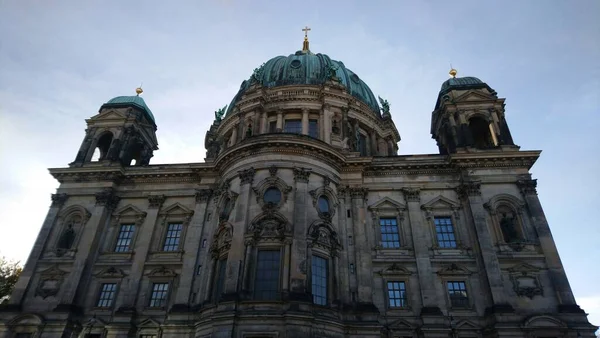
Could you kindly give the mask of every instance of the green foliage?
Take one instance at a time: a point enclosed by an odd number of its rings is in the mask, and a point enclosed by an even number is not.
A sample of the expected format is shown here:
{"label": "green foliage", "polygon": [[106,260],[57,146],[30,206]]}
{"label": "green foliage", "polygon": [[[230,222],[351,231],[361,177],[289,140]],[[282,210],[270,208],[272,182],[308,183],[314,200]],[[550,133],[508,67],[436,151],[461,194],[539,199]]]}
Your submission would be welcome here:
{"label": "green foliage", "polygon": [[10,261],[4,257],[0,255],[0,302],[3,303],[7,301],[11,293],[13,288],[17,281],[22,269],[18,262]]}

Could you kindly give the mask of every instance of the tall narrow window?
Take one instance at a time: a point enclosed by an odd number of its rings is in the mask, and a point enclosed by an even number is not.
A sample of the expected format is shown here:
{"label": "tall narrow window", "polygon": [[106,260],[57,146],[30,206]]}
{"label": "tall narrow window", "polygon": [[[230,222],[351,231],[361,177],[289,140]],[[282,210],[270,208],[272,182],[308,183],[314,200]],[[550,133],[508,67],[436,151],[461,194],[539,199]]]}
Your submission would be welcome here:
{"label": "tall narrow window", "polygon": [[389,307],[407,307],[406,288],[404,282],[399,282],[395,281],[393,282],[387,282],[388,296]]}
{"label": "tall narrow window", "polygon": [[224,288],[225,279],[227,262],[227,258],[222,258],[224,259],[219,260],[217,264],[217,272],[215,280],[213,297],[215,301],[219,301]]}
{"label": "tall narrow window", "polygon": [[168,294],[169,284],[167,283],[154,283],[152,287],[152,291],[150,300],[149,307],[165,307],[167,299]]}
{"label": "tall narrow window", "polygon": [[456,248],[457,246],[453,225],[450,217],[435,217],[434,220],[436,231],[437,240],[439,247],[444,248]]}
{"label": "tall narrow window", "polygon": [[107,308],[112,306],[112,302],[113,302],[116,291],[116,284],[114,283],[106,283],[101,285],[99,296],[98,295],[97,307]]}
{"label": "tall narrow window", "polygon": [[399,248],[400,244],[399,231],[396,218],[380,218],[380,224],[381,236],[382,248]]}
{"label": "tall narrow window", "polygon": [[271,300],[277,298],[279,290],[280,266],[280,250],[259,250],[257,257],[257,265],[255,281],[255,298],[258,299]]}
{"label": "tall narrow window", "polygon": [[359,136],[359,147],[360,155],[363,156],[367,156],[367,139],[365,135],[361,134]]}
{"label": "tall narrow window", "polygon": [[133,224],[122,224],[120,228],[115,247],[114,252],[129,252],[131,247],[131,243],[135,227]]}
{"label": "tall narrow window", "polygon": [[176,251],[179,249],[180,237],[181,237],[182,225],[181,223],[169,223],[168,226],[164,244],[163,251]]}
{"label": "tall narrow window", "polygon": [[300,120],[286,120],[285,122],[284,131],[287,133],[294,133],[301,134],[302,132],[302,121]]}
{"label": "tall narrow window", "polygon": [[313,137],[314,138],[318,138],[319,134],[318,124],[318,120],[309,120],[309,128],[308,132],[309,136]]}
{"label": "tall narrow window", "polygon": [[464,308],[469,307],[469,301],[466,287],[466,283],[462,281],[448,281],[447,284],[448,293],[451,303],[452,307]]}
{"label": "tall narrow window", "polygon": [[327,267],[328,263],[327,259],[317,256],[312,255],[312,262],[311,269],[312,277],[311,279],[312,283],[312,287],[313,303],[319,305],[327,305],[327,291],[328,269]]}

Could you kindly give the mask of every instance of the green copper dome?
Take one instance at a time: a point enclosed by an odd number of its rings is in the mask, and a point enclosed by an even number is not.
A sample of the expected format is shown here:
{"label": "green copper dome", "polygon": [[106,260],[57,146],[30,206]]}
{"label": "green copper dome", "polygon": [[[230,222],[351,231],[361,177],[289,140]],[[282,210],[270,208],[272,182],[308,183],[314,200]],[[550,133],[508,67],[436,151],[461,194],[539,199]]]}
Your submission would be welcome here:
{"label": "green copper dome", "polygon": [[461,89],[480,88],[484,88],[489,86],[479,79],[475,77],[468,77],[454,78],[454,77],[444,81],[441,87],[440,93],[445,93],[452,89]]}
{"label": "green copper dome", "polygon": [[323,84],[332,78],[334,74],[341,84],[345,86],[350,94],[366,104],[375,112],[379,115],[379,106],[375,97],[369,87],[353,72],[349,69],[340,61],[333,60],[328,56],[324,54],[313,54],[308,51],[299,51],[294,54],[287,56],[278,56],[271,59],[255,70],[250,79],[242,82],[240,89],[229,106],[227,113],[231,111],[239,99],[252,84],[259,82],[262,86],[270,88],[289,85],[318,85]]}
{"label": "green copper dome", "polygon": [[123,107],[127,107],[132,106],[141,110],[146,113],[147,117],[155,124],[155,119],[151,111],[146,104],[142,97],[137,95],[135,96],[120,96],[113,98],[104,104],[102,105],[101,109],[111,107],[117,107],[115,108]]}

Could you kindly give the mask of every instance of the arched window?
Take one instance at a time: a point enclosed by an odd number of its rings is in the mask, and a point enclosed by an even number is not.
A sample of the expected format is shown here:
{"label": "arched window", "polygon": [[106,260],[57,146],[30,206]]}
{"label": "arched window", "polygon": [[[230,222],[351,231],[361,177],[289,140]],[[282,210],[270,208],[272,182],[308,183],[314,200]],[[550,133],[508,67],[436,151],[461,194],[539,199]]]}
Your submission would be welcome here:
{"label": "arched window", "polygon": [[92,157],[92,161],[96,160],[101,161],[101,160],[105,160],[108,154],[113,137],[113,135],[111,132],[107,132],[101,136],[98,141],[96,145],[96,149],[93,156]]}
{"label": "arched window", "polygon": [[222,220],[228,220],[233,207],[233,203],[231,199],[232,198],[226,197],[223,202],[223,207],[220,214],[220,219]]}
{"label": "arched window", "polygon": [[321,195],[318,199],[318,209],[321,213],[325,214],[329,214],[330,212],[330,207],[329,200],[326,195]]}
{"label": "arched window", "polygon": [[473,139],[473,146],[480,149],[486,149],[494,147],[494,145],[490,131],[489,124],[486,120],[481,117],[477,116],[469,119],[469,128],[471,132]]}

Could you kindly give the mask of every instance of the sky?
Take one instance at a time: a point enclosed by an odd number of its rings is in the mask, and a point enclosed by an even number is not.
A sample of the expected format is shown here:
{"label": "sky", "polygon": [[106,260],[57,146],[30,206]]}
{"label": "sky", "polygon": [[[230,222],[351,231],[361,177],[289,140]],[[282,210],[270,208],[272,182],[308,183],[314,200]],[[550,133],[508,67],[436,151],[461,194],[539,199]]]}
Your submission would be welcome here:
{"label": "sky", "polygon": [[595,211],[600,201],[599,119],[600,109],[600,2],[592,0],[562,1],[309,1],[294,2],[217,0],[205,1],[67,1],[0,0],[0,254],[24,263],[41,226],[58,183],[48,173],[47,168],[65,167],[74,159],[84,135],[85,119],[97,114],[99,107],[114,96],[131,95],[142,82],[145,100],[157,119],[159,147],[151,163],[203,162],[205,151],[202,142],[217,109],[229,103],[241,84],[261,64],[274,56],[291,54],[302,48],[303,27],[308,24],[311,50],[339,60],[361,77],[376,94],[390,101],[392,117],[402,137],[399,145],[401,154],[437,153],[436,146],[429,133],[430,118],[441,83],[447,79],[450,64],[459,71],[458,76],[476,76],[488,84],[506,99],[506,116],[515,142],[524,150],[544,150],[531,172],[538,181],[538,192],[577,301],[587,311],[591,322],[600,326],[600,263],[600,225]]}

